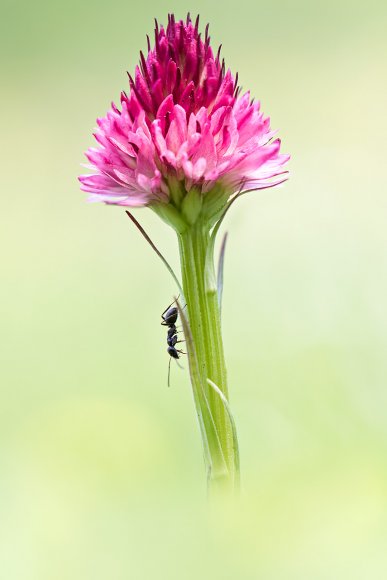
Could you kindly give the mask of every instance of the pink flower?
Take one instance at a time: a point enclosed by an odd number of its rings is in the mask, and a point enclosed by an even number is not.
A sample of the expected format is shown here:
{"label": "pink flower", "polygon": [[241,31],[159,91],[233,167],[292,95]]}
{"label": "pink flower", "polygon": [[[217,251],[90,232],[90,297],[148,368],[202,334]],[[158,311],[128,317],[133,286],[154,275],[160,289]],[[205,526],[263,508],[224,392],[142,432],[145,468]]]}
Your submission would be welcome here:
{"label": "pink flower", "polygon": [[215,185],[221,185],[230,195],[240,189],[247,190],[271,187],[285,181],[287,172],[282,168],[290,157],[280,153],[280,139],[272,140],[275,132],[270,129],[270,121],[260,110],[260,103],[252,101],[248,92],[240,96],[236,80],[220,59],[220,47],[215,57],[210,44],[207,25],[204,41],[198,31],[198,17],[194,25],[188,15],[186,22],[176,22],[174,16],[170,14],[166,30],[156,22],[154,48],[148,43],[148,53],[146,57],[141,53],[140,65],[136,67],[134,79],[129,75],[130,94],[121,93],[121,110],[113,104],[106,117],[97,120],[98,126],[95,136],[99,146],[88,150],[86,155],[95,174],[80,176],[81,188],[91,194],[89,200],[125,206],[142,206],[159,202],[169,203],[171,189],[178,182],[187,193],[195,186],[205,198],[209,196]]}

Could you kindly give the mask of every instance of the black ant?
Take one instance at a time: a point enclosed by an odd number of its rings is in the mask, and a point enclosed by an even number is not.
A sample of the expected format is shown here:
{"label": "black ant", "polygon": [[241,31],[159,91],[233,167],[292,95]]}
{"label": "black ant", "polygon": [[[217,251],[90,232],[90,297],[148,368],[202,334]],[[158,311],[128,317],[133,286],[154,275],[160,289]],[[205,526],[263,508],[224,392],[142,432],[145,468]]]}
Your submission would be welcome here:
{"label": "black ant", "polygon": [[178,331],[176,327],[176,323],[178,316],[178,311],[177,307],[173,306],[174,302],[165,309],[161,316],[162,320],[161,325],[168,326],[167,337],[167,342],[168,346],[167,351],[170,356],[168,368],[168,388],[170,385],[170,369],[171,359],[173,358],[177,361],[180,357],[181,354],[187,354],[180,350],[175,348],[176,344],[184,341],[179,341],[177,335]]}

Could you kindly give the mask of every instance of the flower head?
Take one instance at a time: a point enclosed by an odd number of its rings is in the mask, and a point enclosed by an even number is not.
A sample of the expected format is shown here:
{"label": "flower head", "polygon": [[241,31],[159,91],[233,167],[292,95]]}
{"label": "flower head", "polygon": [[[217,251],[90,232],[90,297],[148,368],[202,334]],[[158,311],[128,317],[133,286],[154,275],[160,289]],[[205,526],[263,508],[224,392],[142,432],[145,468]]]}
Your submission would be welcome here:
{"label": "flower head", "polygon": [[[129,74],[130,94],[122,93],[120,109],[113,104],[106,116],[97,120],[98,126],[95,136],[99,146],[88,150],[86,155],[95,174],[80,176],[81,188],[90,193],[90,200],[125,206],[140,206],[172,202],[177,208],[182,198],[193,189],[204,199],[211,197],[211,191],[221,187],[229,196],[238,190],[259,189],[279,184],[287,178],[283,167],[289,157],[280,153],[280,139],[272,140],[275,132],[270,130],[270,121],[260,110],[260,103],[252,101],[248,92],[241,95],[235,78],[220,59],[220,48],[215,56],[212,50],[207,25],[203,39],[198,29],[199,19],[194,24],[188,15],[186,21],[178,21],[170,14],[166,29],[156,23],[154,48],[148,39],[148,55],[140,54],[140,64],[136,68],[133,79]],[[177,187],[181,193],[173,195]]]}

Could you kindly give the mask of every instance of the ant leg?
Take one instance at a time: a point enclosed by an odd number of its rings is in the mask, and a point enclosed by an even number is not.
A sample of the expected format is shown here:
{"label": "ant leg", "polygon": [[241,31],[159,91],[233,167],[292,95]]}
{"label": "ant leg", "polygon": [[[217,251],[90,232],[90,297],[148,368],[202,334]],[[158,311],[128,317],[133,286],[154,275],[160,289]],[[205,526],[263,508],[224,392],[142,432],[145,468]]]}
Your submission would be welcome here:
{"label": "ant leg", "polygon": [[183,326],[181,325],[176,325],[175,324],[177,333],[182,332],[183,332]]}

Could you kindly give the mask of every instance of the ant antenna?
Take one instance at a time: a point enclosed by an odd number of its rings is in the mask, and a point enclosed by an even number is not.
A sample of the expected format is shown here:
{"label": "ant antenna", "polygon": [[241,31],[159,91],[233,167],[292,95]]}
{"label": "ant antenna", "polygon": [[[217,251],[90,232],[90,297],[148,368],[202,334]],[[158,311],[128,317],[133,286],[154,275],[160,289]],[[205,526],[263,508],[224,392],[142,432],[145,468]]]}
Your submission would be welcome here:
{"label": "ant antenna", "polygon": [[170,356],[168,367],[168,381],[167,383],[169,389],[170,386],[170,370],[171,362],[171,358]]}
{"label": "ant antenna", "polygon": [[[167,383],[169,389],[170,386],[170,370],[172,357],[170,357],[168,367],[168,379]],[[179,363],[177,359],[175,359],[176,361],[176,363],[181,370],[184,370],[184,367]],[[186,354],[181,351],[177,351],[182,354]]]}

